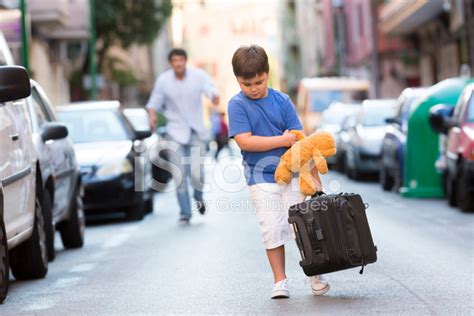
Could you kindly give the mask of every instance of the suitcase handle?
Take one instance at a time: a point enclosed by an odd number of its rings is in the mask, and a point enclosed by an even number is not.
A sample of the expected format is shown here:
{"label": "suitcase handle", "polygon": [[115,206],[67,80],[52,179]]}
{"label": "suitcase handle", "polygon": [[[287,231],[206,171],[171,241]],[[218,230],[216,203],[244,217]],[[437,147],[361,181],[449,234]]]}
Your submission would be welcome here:
{"label": "suitcase handle", "polygon": [[305,258],[301,261],[300,262],[301,267],[306,266],[312,264],[313,260],[312,255],[313,257],[312,245],[311,247],[311,242],[309,239],[308,234],[305,223],[304,222],[300,217],[296,216],[291,216],[288,220],[290,224],[296,224],[298,230],[297,235],[296,233],[298,239],[299,238],[301,242],[301,244],[304,249]]}
{"label": "suitcase handle", "polygon": [[317,196],[325,195],[325,192],[321,191],[317,191],[310,197],[312,198],[319,197]]}

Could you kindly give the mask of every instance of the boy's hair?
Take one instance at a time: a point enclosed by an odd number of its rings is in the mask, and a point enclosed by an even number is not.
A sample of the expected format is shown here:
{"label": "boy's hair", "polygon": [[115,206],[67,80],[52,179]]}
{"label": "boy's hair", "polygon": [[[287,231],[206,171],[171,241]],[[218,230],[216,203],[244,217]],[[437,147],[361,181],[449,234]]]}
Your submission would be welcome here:
{"label": "boy's hair", "polygon": [[267,54],[263,48],[257,45],[252,45],[250,46],[242,46],[236,50],[232,58],[232,64],[234,75],[237,77],[242,77],[246,79],[254,78],[255,76],[260,74],[269,72],[269,66]]}
{"label": "boy's hair", "polygon": [[187,61],[187,54],[185,50],[180,48],[174,48],[169,52],[168,57],[168,61],[171,62],[172,57],[175,56],[183,56]]}

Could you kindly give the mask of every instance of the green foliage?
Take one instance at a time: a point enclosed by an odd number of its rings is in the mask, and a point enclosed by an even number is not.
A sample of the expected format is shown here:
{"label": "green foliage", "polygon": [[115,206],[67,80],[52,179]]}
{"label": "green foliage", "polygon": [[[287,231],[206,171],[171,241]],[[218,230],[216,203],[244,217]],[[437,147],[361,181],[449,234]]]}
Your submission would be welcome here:
{"label": "green foliage", "polygon": [[111,75],[111,79],[117,83],[120,87],[124,87],[136,84],[138,80],[135,76],[132,69],[130,69],[128,65],[121,60],[117,58],[108,58],[106,63]]}
{"label": "green foliage", "polygon": [[171,0],[95,0],[95,18],[97,39],[102,41],[105,49],[111,45],[119,45],[126,49],[133,44],[147,44],[153,42],[166,20],[170,16],[172,9]]}

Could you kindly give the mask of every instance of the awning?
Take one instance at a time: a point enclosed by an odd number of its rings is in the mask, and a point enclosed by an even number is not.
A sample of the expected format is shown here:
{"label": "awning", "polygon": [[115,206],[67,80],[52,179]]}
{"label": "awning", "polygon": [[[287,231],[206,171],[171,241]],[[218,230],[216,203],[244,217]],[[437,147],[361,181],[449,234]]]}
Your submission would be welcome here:
{"label": "awning", "polygon": [[443,8],[444,0],[412,0],[408,1],[392,0],[382,6],[379,17],[380,28],[384,33],[391,34],[406,34],[412,32],[420,26],[431,20],[443,12]]}

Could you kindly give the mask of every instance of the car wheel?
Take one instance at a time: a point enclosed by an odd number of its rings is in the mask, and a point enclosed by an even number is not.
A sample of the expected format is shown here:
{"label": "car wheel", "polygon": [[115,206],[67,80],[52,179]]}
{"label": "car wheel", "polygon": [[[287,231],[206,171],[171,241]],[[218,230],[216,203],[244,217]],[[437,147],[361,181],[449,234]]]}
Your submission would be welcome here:
{"label": "car wheel", "polygon": [[141,194],[136,193],[138,194],[137,202],[131,207],[129,209],[127,213],[127,219],[133,221],[138,221],[143,219],[145,214],[145,201],[143,196],[143,192],[139,193]]}
{"label": "car wheel", "polygon": [[459,206],[462,211],[466,212],[470,212],[474,211],[474,192],[469,191],[469,176],[465,172],[461,172],[459,180],[457,189],[458,193],[457,200]]}
{"label": "car wheel", "polygon": [[344,158],[344,174],[350,178],[351,178],[352,174],[351,176],[351,168],[349,167],[349,163],[348,158],[346,155]]}
{"label": "car wheel", "polygon": [[451,175],[448,172],[447,177],[446,189],[448,204],[451,206],[456,207],[457,205],[457,183],[456,179],[452,179]]}
{"label": "car wheel", "polygon": [[154,209],[153,197],[153,193],[150,193],[150,197],[146,200],[145,205],[145,209],[147,214],[149,214],[153,213]]}
{"label": "car wheel", "polygon": [[8,292],[9,278],[9,272],[10,268],[9,267],[8,248],[7,241],[6,232],[3,220],[3,218],[0,218],[0,302],[2,304],[6,297]]}
{"label": "car wheel", "polygon": [[10,263],[13,275],[17,280],[42,278],[47,274],[48,268],[48,257],[46,241],[46,235],[44,229],[44,222],[42,209],[38,197],[35,203],[35,214],[33,230],[31,237],[27,241],[15,248],[10,253]]}
{"label": "car wheel", "polygon": [[55,234],[55,228],[53,223],[52,214],[52,210],[51,195],[48,190],[44,189],[42,208],[43,215],[44,221],[44,228],[46,237],[46,241],[49,261],[53,261],[55,257],[55,250],[54,246]]}
{"label": "car wheel", "polygon": [[356,181],[361,180],[362,176],[361,172],[357,169],[357,166],[354,166],[356,167],[350,169],[349,174],[350,172],[350,176],[349,176],[351,179]]}
{"label": "car wheel", "polygon": [[78,248],[82,247],[84,243],[85,229],[85,215],[83,207],[83,203],[82,199],[77,191],[70,209],[69,218],[65,221],[61,223],[59,228],[63,245],[67,249],[74,248]]}
{"label": "car wheel", "polygon": [[344,158],[345,160],[343,153],[341,153],[336,156],[336,171],[338,171],[340,173],[344,173]]}
{"label": "car wheel", "polygon": [[394,184],[393,178],[390,175],[387,169],[383,165],[380,167],[379,180],[379,181],[384,191],[390,191],[392,188]]}

